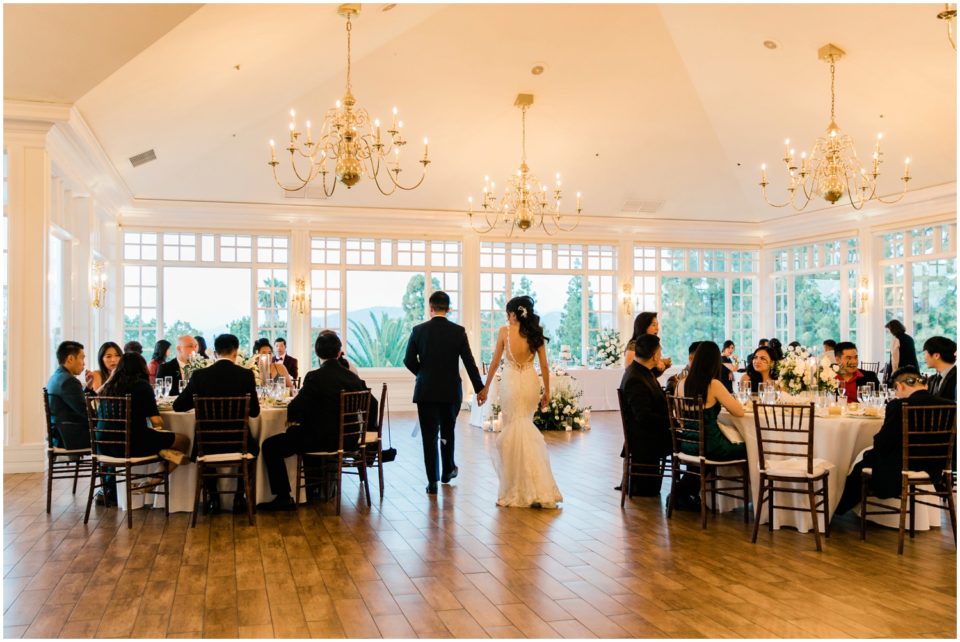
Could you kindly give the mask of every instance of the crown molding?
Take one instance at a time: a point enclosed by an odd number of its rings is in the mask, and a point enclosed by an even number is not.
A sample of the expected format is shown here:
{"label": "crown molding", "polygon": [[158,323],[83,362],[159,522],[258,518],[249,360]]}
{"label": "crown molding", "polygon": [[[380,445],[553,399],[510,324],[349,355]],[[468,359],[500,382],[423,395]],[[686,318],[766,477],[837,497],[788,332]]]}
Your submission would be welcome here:
{"label": "crown molding", "polygon": [[8,99],[4,99],[4,127],[15,126],[15,123],[46,123],[50,125],[59,122],[65,122],[70,118],[71,105],[62,103],[42,102]]}

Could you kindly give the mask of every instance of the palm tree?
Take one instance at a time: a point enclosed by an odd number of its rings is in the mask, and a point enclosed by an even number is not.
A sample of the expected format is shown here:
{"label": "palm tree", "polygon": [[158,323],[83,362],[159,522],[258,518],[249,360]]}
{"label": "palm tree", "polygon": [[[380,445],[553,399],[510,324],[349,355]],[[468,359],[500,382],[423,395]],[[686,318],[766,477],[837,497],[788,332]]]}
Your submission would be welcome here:
{"label": "palm tree", "polygon": [[348,359],[359,367],[402,367],[405,352],[406,336],[404,329],[404,320],[399,318],[391,318],[383,311],[379,319],[370,311],[373,333],[365,326],[352,319],[348,320],[351,338],[348,344]]}

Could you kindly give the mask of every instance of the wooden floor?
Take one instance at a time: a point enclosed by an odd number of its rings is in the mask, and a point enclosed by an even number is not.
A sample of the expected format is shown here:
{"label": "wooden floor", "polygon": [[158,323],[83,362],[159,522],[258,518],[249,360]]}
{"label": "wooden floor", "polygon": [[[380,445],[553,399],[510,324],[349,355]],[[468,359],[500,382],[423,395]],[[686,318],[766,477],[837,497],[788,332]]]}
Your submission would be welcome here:
{"label": "wooden floor", "polygon": [[549,638],[626,637],[956,637],[956,553],[949,526],[920,534],[896,556],[896,532],[873,526],[862,544],[852,515],[837,522],[823,553],[815,553],[813,537],[788,530],[762,534],[754,546],[739,513],[719,515],[701,532],[698,514],[678,513],[666,520],[662,499],[638,498],[619,509],[620,430],[617,413],[593,413],[594,430],[584,433],[546,433],[553,467],[565,501],[560,511],[496,508],[497,483],[490,457],[496,435],[467,426],[464,412],[456,435],[460,477],[434,497],[426,496],[419,437],[412,437],[413,413],[395,413],[393,439],[400,456],[387,466],[387,496],[370,510],[360,504],[356,481],[348,480],[341,518],[328,503],[280,515],[258,514],[256,528],[232,514],[201,518],[196,529],[189,529],[187,513],[164,518],[163,511],[137,510],[130,531],[120,510],[97,508],[88,525],[82,524],[85,490],[72,497],[68,482],[56,482],[52,516],[45,515],[43,474],[4,475],[4,637],[545,637]]}

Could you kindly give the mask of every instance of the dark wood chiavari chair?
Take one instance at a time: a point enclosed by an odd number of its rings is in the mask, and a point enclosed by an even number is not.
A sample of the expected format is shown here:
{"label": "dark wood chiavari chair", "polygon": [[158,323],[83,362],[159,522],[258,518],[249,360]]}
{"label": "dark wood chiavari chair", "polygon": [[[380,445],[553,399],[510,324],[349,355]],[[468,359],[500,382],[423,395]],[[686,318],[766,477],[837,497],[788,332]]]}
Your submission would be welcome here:
{"label": "dark wood chiavari chair", "polygon": [[628,433],[628,421],[627,408],[623,396],[622,390],[618,388],[617,393],[624,439],[623,472],[621,482],[621,508],[624,507],[630,481],[634,477],[657,477],[662,478],[666,472],[672,476],[673,463],[669,455],[660,458],[656,473],[649,470],[653,466],[634,462],[630,448]]}
{"label": "dark wood chiavari chair", "polygon": [[387,401],[387,383],[383,383],[378,412],[378,418],[376,426],[376,431],[367,431],[365,437],[364,445],[366,466],[369,468],[377,468],[379,477],[379,495],[382,501],[384,490],[383,455],[382,440],[382,434]]}
{"label": "dark wood chiavari chair", "polygon": [[[220,479],[243,480],[247,499],[247,510],[249,525],[255,525],[253,516],[256,500],[256,479],[253,453],[248,452],[250,396],[214,397],[203,397],[195,395],[194,400],[196,421],[194,438],[196,451],[197,477],[194,506],[191,527],[195,527],[202,500],[206,501],[208,491],[205,479],[213,479],[218,484]],[[234,494],[235,490],[220,491],[218,486],[216,493],[221,494]]]}
{"label": "dark wood chiavari chair", "polygon": [[53,479],[73,479],[72,495],[76,494],[79,476],[81,471],[86,473],[92,470],[91,448],[73,449],[67,449],[56,445],[56,429],[53,423],[48,394],[46,387],[43,387],[43,401],[46,421],[47,437],[47,459],[46,510],[47,514],[51,514]]}

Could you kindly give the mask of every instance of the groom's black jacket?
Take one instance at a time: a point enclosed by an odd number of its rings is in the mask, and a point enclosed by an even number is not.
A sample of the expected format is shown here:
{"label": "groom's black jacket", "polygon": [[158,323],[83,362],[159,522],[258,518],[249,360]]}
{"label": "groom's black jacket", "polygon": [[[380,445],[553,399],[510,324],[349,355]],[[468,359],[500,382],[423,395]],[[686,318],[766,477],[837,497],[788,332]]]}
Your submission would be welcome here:
{"label": "groom's black jacket", "polygon": [[458,360],[462,359],[475,392],[482,390],[483,382],[472,354],[464,328],[439,315],[414,327],[408,342],[404,364],[416,377],[413,399],[414,403],[443,403],[460,404],[462,400],[462,381],[460,376]]}

